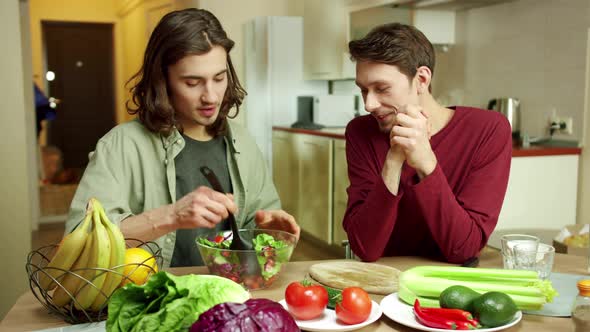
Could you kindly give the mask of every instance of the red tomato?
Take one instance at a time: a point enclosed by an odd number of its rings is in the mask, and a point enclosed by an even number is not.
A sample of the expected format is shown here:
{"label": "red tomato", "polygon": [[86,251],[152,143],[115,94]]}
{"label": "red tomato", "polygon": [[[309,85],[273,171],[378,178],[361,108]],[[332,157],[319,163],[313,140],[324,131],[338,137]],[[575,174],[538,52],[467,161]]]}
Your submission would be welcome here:
{"label": "red tomato", "polygon": [[291,314],[298,320],[309,320],[319,317],[324,311],[328,303],[328,294],[325,288],[319,285],[305,285],[299,282],[292,282],[287,286],[285,293],[285,300]]}
{"label": "red tomato", "polygon": [[363,322],[370,316],[372,306],[372,302],[367,292],[361,288],[357,287],[348,287],[342,290],[342,300],[336,304],[335,310],[337,319],[348,325],[357,324]]}
{"label": "red tomato", "polygon": [[214,240],[215,243],[220,243],[224,241],[224,237],[220,235],[217,235]]}

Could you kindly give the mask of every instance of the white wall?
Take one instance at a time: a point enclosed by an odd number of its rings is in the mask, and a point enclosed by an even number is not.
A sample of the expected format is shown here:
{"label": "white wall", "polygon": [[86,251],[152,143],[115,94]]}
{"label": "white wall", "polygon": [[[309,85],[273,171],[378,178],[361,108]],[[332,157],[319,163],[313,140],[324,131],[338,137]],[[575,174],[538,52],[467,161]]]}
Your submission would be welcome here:
{"label": "white wall", "polygon": [[[28,137],[30,142],[27,145],[27,154],[31,157],[31,162],[27,164],[29,174],[39,174],[40,156],[40,151],[37,146],[36,131],[36,117],[34,101],[34,94],[33,90],[28,88],[33,84],[32,59],[32,52],[30,26],[29,11],[29,4],[28,0],[22,1],[20,1],[20,16],[21,38],[23,69],[23,78],[25,102],[25,108],[26,124],[30,127],[26,128],[32,133]],[[34,231],[38,230],[40,214],[39,189],[37,181],[29,181],[29,192],[31,204],[31,224]]]}
{"label": "white wall", "polygon": [[29,165],[36,163],[29,147],[35,138],[31,114],[32,92],[31,63],[23,64],[23,59],[30,59],[22,53],[20,11],[28,5],[15,0],[0,1],[0,38],[4,49],[12,52],[2,52],[0,64],[1,81],[0,88],[4,97],[0,99],[0,130],[2,137],[0,145],[1,164],[0,209],[2,216],[0,223],[0,250],[3,254],[3,268],[0,274],[0,318],[4,317],[6,313],[16,300],[26,289],[27,279],[24,268],[27,254],[31,248],[31,180],[36,183],[37,177],[35,173],[31,174]]}
{"label": "white wall", "polygon": [[586,90],[584,100],[584,110],[583,125],[585,126],[584,137],[583,141],[585,149],[580,157],[579,175],[578,194],[578,203],[577,207],[578,223],[590,223],[590,28],[587,31],[587,49],[585,81]]}

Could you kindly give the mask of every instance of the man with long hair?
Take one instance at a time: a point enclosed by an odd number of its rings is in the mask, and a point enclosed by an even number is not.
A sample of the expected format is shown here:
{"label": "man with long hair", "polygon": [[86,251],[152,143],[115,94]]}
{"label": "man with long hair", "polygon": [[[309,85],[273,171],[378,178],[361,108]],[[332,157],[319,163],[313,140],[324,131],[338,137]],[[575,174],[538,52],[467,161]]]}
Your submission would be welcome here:
{"label": "man with long hair", "polygon": [[438,104],[431,94],[431,80],[434,72],[435,56],[433,46],[421,32],[412,26],[395,23],[376,27],[365,38],[349,42],[350,55],[356,62],[356,83],[360,88],[368,115],[353,119],[346,128],[346,148],[350,186],[348,190],[348,204],[343,223],[353,252],[363,260],[373,261],[383,256],[404,255],[420,255],[460,264],[479,254],[496,225],[508,183],[512,147],[510,123],[500,113],[468,107],[444,107]]}
{"label": "man with long hair", "polygon": [[[157,242],[162,249],[165,267],[202,265],[203,261],[195,247],[195,239],[211,229],[221,230],[228,229],[226,219],[231,212],[241,227],[269,228],[283,230],[299,235],[299,228],[292,216],[280,209],[280,201],[262,156],[253,139],[244,128],[228,120],[236,116],[245,94],[236,74],[229,54],[234,45],[214,15],[203,9],[188,9],[169,13],[162,18],[151,35],[146,49],[142,67],[132,79],[132,100],[126,104],[129,114],[138,114],[138,119],[117,126],[98,141],[72,203],[65,231],[70,231],[83,218],[86,202],[93,196],[102,202],[111,220],[119,225],[125,237]],[[203,165],[209,167],[218,177],[224,192],[214,191],[199,170]]]}

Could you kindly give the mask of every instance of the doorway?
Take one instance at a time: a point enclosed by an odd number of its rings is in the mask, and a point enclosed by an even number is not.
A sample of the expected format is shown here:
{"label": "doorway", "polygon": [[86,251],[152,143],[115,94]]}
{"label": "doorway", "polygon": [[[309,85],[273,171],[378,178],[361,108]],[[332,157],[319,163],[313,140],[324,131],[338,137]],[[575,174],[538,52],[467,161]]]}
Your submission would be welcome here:
{"label": "doorway", "polygon": [[54,72],[54,79],[47,83],[48,93],[59,100],[56,118],[49,123],[47,130],[47,143],[56,147],[61,151],[63,170],[83,170],[87,165],[89,152],[93,151],[99,139],[115,126],[114,51],[113,24],[103,23],[90,23],[42,21],[42,29],[47,71]]}

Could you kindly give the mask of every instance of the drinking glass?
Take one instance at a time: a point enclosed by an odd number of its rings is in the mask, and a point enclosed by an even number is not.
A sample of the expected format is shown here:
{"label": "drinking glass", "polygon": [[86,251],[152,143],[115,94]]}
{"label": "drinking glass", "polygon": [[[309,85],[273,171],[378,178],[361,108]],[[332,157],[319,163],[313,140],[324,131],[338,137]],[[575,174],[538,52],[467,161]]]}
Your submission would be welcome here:
{"label": "drinking glass", "polygon": [[513,247],[515,269],[519,269],[537,271],[539,278],[544,280],[549,278],[553,265],[555,253],[555,247],[541,243],[535,248],[527,244],[518,244]]}
{"label": "drinking glass", "polygon": [[517,245],[525,245],[532,249],[536,249],[538,246],[540,241],[538,237],[530,235],[524,234],[506,234],[501,237],[502,254],[503,260],[503,265],[505,269],[514,269],[514,257],[513,248]]}

